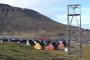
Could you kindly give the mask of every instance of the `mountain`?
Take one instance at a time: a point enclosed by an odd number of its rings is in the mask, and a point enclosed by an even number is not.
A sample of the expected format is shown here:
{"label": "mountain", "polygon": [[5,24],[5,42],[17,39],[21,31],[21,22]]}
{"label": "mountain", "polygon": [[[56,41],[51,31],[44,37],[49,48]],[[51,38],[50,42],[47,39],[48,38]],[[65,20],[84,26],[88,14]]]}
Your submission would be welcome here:
{"label": "mountain", "polygon": [[64,30],[65,29],[65,25],[60,23],[56,22],[53,20],[43,15],[36,11],[30,9],[15,7],[11,6],[7,4],[0,4],[0,32],[24,32],[39,31],[49,31]]}
{"label": "mountain", "polygon": [[82,27],[85,29],[90,29],[90,24],[82,24]]}

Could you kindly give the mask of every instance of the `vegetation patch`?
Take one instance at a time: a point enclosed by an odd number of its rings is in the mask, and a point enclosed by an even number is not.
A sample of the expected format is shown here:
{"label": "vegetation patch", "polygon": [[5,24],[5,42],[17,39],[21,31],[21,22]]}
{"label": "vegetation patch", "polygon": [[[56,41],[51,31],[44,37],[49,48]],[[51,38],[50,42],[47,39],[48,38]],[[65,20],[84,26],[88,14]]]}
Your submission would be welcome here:
{"label": "vegetation patch", "polygon": [[52,60],[53,57],[65,57],[66,55],[64,52],[62,53],[63,52],[58,50],[52,51],[38,50],[33,49],[33,47],[31,46],[26,46],[25,44],[11,43],[5,42],[7,43],[4,42],[2,43],[0,43],[0,60],[48,60],[46,59],[51,60]]}

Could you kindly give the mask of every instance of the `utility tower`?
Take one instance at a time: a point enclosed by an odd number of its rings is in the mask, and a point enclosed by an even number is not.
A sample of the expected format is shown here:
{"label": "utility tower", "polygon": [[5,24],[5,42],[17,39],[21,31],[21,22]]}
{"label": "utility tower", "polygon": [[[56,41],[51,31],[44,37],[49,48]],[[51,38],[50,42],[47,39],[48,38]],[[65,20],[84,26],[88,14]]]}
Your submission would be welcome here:
{"label": "utility tower", "polygon": [[76,4],[74,5],[67,5],[68,12],[67,15],[67,34],[68,48],[68,55],[73,56],[73,55],[76,56],[80,56],[81,58],[82,54],[82,45],[81,32],[81,5],[80,4]]}

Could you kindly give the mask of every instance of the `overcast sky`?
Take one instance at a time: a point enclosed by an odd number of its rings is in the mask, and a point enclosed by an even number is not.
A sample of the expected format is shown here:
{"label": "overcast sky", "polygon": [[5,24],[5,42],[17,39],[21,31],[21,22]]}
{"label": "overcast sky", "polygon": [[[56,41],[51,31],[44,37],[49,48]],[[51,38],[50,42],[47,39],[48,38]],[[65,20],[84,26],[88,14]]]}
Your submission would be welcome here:
{"label": "overcast sky", "polygon": [[40,12],[40,13],[45,15],[52,19],[61,23],[62,23],[66,24],[67,22],[67,5],[70,4],[81,4],[82,19],[82,24],[90,24],[90,16],[89,18],[90,14],[90,0],[0,0],[0,3],[3,3],[8,4],[12,6],[24,8],[32,9],[37,11]]}

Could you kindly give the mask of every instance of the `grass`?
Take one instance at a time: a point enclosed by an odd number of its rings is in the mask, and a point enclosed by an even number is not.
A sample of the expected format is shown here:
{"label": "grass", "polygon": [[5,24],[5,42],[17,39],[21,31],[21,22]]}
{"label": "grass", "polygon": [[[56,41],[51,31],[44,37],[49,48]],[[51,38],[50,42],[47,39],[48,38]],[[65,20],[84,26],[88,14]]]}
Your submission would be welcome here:
{"label": "grass", "polygon": [[[36,50],[32,48],[34,47],[30,46],[27,46],[23,44],[14,43],[2,42],[4,43],[0,43],[0,60],[53,60],[53,58],[68,58],[67,53],[65,53],[65,52],[61,50],[50,51],[40,50]],[[90,46],[84,46],[83,49],[83,55],[81,59],[76,57],[69,57],[73,59],[70,60],[90,60]]]}
{"label": "grass", "polygon": [[84,47],[83,45],[82,52],[82,57],[81,58],[78,56],[70,56],[68,57],[73,58],[77,60],[90,60],[90,46],[85,45]]}
{"label": "grass", "polygon": [[82,59],[85,60],[90,60],[90,46],[84,46],[83,48],[83,52]]}
{"label": "grass", "polygon": [[38,50],[33,49],[33,47],[24,45],[24,44],[10,43],[0,43],[0,60],[48,60],[46,59],[51,60],[53,59],[51,58],[58,57],[64,57],[67,55],[62,51],[56,51],[58,50],[54,51],[50,51]]}

